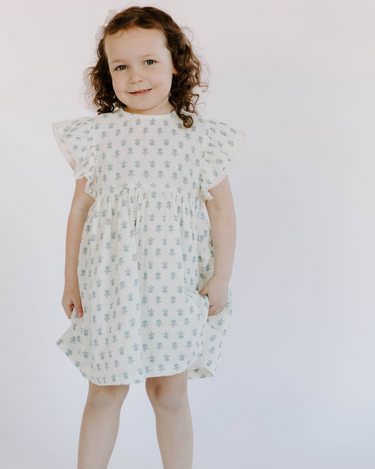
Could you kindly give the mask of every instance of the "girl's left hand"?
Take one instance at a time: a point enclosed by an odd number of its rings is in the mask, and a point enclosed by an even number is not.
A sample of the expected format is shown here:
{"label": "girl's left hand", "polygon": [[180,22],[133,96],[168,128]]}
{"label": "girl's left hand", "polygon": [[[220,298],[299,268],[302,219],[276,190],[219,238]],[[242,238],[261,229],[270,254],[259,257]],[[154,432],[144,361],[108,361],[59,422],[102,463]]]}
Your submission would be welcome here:
{"label": "girl's left hand", "polygon": [[229,287],[229,280],[225,278],[215,276],[215,273],[206,283],[202,289],[199,292],[202,296],[207,295],[209,300],[209,311],[208,316],[213,316],[217,314],[223,310],[227,301],[228,297]]}

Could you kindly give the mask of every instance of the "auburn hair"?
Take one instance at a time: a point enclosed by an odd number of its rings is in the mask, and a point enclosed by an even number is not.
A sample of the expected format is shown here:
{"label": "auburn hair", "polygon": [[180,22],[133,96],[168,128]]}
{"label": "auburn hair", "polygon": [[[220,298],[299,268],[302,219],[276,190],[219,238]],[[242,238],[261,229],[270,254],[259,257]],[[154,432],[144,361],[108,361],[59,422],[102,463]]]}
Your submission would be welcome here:
{"label": "auburn hair", "polygon": [[172,83],[169,97],[169,101],[186,128],[190,128],[194,122],[192,116],[180,112],[184,110],[199,115],[195,108],[200,95],[193,92],[195,87],[201,87],[205,93],[208,88],[208,84],[202,81],[202,64],[193,51],[192,46],[183,29],[191,30],[185,26],[181,28],[168,14],[161,10],[150,6],[143,7],[133,6],[117,13],[105,28],[103,37],[98,44],[96,52],[98,60],[94,66],[87,68],[84,72],[84,78],[87,89],[85,95],[95,107],[99,114],[113,112],[116,108],[123,108],[127,107],[117,98],[112,85],[112,80],[109,69],[108,59],[104,47],[106,37],[122,30],[129,30],[137,28],[150,29],[158,29],[164,33],[166,40],[166,47],[170,51],[174,67],[178,71],[177,75],[173,74]]}

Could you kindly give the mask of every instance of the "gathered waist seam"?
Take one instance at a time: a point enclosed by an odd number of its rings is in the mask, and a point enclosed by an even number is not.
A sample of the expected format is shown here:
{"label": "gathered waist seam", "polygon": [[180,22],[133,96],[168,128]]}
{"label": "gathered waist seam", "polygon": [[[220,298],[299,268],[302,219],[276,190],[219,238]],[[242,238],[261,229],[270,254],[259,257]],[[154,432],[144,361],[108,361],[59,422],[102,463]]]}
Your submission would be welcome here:
{"label": "gathered waist seam", "polygon": [[159,186],[154,187],[152,186],[139,186],[141,187],[134,186],[130,186],[132,187],[125,188],[120,191],[97,191],[97,195],[95,199],[110,197],[112,198],[119,199],[122,197],[138,192],[147,191],[151,192],[154,191],[164,193],[168,193],[174,195],[175,197],[178,196],[193,202],[196,201],[203,205],[204,201],[203,198],[196,197],[187,193],[179,191],[175,189],[167,189],[163,187]]}

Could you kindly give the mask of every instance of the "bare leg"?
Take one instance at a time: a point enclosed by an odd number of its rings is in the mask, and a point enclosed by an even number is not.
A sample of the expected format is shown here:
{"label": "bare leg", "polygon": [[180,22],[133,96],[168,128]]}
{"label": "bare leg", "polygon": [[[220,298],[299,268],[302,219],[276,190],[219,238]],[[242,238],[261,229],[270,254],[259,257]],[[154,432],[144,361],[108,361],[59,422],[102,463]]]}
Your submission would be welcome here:
{"label": "bare leg", "polygon": [[121,406],[129,390],[129,385],[99,386],[94,384],[89,381],[89,389],[87,401],[84,409],[81,426],[79,443],[78,458],[78,469],[107,469],[110,458],[114,447],[118,432]]}
{"label": "bare leg", "polygon": [[192,469],[193,453],[193,428],[187,391],[188,375],[187,377],[187,370],[182,373],[170,376],[147,378],[146,383],[146,391],[155,412],[157,437],[164,469]]}

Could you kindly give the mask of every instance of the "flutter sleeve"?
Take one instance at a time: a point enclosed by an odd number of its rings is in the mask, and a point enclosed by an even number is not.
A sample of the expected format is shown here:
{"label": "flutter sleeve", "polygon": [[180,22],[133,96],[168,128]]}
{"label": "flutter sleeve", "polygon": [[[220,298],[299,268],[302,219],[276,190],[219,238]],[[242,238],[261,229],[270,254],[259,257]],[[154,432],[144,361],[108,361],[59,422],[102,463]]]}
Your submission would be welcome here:
{"label": "flutter sleeve", "polygon": [[58,122],[52,123],[52,130],[57,144],[61,152],[74,172],[73,174],[76,179],[80,179],[84,177],[88,180],[86,184],[85,191],[95,199],[94,178],[96,163],[94,148],[93,127],[93,117],[83,117],[81,118],[70,119]]}
{"label": "flutter sleeve", "polygon": [[204,201],[215,199],[208,191],[221,182],[228,173],[229,168],[233,165],[234,158],[248,134],[239,131],[224,123],[217,120],[207,120],[205,129],[206,139],[206,146],[204,158],[201,171],[201,185]]}

